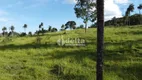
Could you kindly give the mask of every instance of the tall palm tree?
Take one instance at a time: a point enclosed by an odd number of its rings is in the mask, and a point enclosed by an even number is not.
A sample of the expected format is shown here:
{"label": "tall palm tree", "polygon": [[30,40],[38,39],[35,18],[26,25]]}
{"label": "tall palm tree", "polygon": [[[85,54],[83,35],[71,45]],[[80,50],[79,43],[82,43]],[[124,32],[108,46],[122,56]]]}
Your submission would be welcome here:
{"label": "tall palm tree", "polygon": [[61,29],[64,29],[65,27],[64,23],[63,25],[62,23]]}
{"label": "tall palm tree", "polygon": [[141,4],[137,7],[139,10],[139,14],[141,14],[140,10],[142,9],[142,4]]}
{"label": "tall palm tree", "polygon": [[39,32],[41,28],[42,28],[43,24],[43,23],[42,21],[41,24],[39,26]]}
{"label": "tall palm tree", "polygon": [[139,9],[140,21],[140,25],[142,23],[141,12],[140,11],[142,8],[142,4],[140,4],[137,8]]}
{"label": "tall palm tree", "polygon": [[132,13],[134,9],[134,5],[132,4],[130,4],[129,7],[128,7],[126,12],[125,15],[127,18],[128,25],[130,25],[130,20],[129,19],[131,11]]}
{"label": "tall palm tree", "polygon": [[26,32],[27,24],[24,24],[23,29],[24,27],[25,34]]}
{"label": "tall palm tree", "polygon": [[8,29],[4,26],[2,29],[3,33],[3,37],[5,35],[5,31]]}
{"label": "tall palm tree", "polygon": [[14,28],[15,29],[13,25],[10,27],[10,29],[13,37]]}
{"label": "tall palm tree", "polygon": [[[134,10],[134,5],[132,4],[130,4],[128,8],[129,13],[130,12],[133,12]],[[129,15],[130,17],[130,14]]]}
{"label": "tall palm tree", "polygon": [[103,53],[104,39],[104,0],[97,0],[97,60],[96,69],[97,69],[96,74],[97,76],[96,75],[96,80],[103,80]]}

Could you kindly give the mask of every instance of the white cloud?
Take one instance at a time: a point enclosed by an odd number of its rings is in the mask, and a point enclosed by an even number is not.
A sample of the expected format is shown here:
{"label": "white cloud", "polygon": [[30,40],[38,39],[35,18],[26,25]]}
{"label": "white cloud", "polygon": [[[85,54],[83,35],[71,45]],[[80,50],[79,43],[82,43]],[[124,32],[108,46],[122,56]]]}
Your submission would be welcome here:
{"label": "white cloud", "polygon": [[125,4],[129,3],[129,0],[114,0],[115,3],[121,4]]}
{"label": "white cloud", "polygon": [[63,3],[72,4],[76,3],[78,1],[74,0],[64,0]]}
{"label": "white cloud", "polygon": [[[117,4],[118,3],[126,3],[129,1],[127,0],[105,0],[105,10],[104,8],[105,14],[104,12],[105,17],[105,21],[108,20],[112,19],[114,16],[117,17],[122,17],[122,12]],[[65,0],[63,1],[69,4],[75,4],[76,2],[76,0]],[[95,1],[96,0],[94,0],[94,1]]]}
{"label": "white cloud", "polygon": [[0,18],[0,22],[5,22],[10,21],[6,18]]}
{"label": "white cloud", "polygon": [[117,17],[122,17],[122,13],[118,5],[114,3],[114,0],[105,0],[105,11],[104,16],[105,14],[105,20],[109,20],[113,18],[114,16]]}

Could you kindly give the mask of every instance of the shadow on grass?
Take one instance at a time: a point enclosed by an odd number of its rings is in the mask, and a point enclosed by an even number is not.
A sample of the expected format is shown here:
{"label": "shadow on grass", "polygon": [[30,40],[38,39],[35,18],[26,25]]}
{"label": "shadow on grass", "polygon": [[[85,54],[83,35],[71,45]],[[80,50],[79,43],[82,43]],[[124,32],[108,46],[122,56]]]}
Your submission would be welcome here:
{"label": "shadow on grass", "polygon": [[128,32],[122,32],[114,33],[119,35],[122,34],[120,35],[126,34],[130,34],[137,35],[141,35],[142,33],[142,31],[132,31]]}
{"label": "shadow on grass", "polygon": [[126,65],[122,66],[118,65],[120,64],[115,65],[117,64],[113,65],[105,65],[105,69],[104,67],[106,73],[111,73],[109,72],[113,73],[112,72],[119,76],[121,79],[126,80],[141,80],[142,78],[141,74],[142,76],[142,71],[141,73],[142,69],[142,64],[134,63],[133,63],[128,66],[124,66]]}
{"label": "shadow on grass", "polygon": [[0,50],[11,50],[15,49],[13,50],[20,49],[27,49],[34,48],[32,49],[41,48],[54,48],[52,47],[56,48],[54,47],[60,47],[56,44],[30,44],[18,45],[11,44],[7,45],[2,45],[0,46]]}

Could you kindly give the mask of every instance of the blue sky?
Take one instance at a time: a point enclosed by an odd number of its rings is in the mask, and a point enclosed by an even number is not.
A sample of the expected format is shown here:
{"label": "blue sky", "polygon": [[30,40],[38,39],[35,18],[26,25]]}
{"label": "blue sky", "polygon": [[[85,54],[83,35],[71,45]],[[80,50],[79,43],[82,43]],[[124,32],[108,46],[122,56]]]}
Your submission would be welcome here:
{"label": "blue sky", "polygon": [[[11,25],[14,25],[15,27],[15,31],[19,32],[23,32],[24,30],[22,26],[26,23],[28,25],[27,32],[31,31],[33,32],[37,30],[38,30],[38,26],[42,21],[44,24],[43,28],[48,29],[49,24],[50,25],[59,29],[61,25],[66,23],[67,21],[72,20],[76,21],[78,25],[82,24],[82,20],[81,19],[77,19],[74,13],[74,9],[73,9],[75,4],[75,0],[2,0],[0,4],[0,33],[3,26],[6,26],[8,30]],[[136,7],[142,2],[141,0],[105,0],[105,20],[111,19],[111,18],[115,16],[117,17],[121,17],[124,13],[124,12],[130,3],[131,3],[135,4],[135,8]],[[134,13],[138,13],[138,11],[136,8],[135,11]]]}

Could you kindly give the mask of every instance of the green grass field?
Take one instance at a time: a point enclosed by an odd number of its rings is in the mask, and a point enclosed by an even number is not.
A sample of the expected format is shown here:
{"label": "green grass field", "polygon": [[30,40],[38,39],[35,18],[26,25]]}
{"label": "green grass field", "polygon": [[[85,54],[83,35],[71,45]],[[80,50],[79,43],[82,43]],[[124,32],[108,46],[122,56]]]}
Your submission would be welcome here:
{"label": "green grass field", "polygon": [[[36,44],[36,36],[30,37],[12,37],[8,40],[5,40],[5,38],[1,37],[0,40],[0,80],[95,80],[96,78],[96,28],[90,28],[92,29],[88,29],[86,34],[84,33],[84,29],[80,29],[68,31],[67,30],[67,34],[63,34],[65,32],[48,33],[43,36],[39,36],[43,39],[41,39],[41,44]],[[106,27],[105,30],[105,44],[104,50],[105,48],[104,55],[104,80],[142,80],[142,26],[135,26],[131,27]],[[60,37],[60,35],[64,35],[63,36],[64,39],[71,38],[81,38],[85,39],[87,43],[85,47],[72,47],[58,46],[56,42]],[[4,39],[5,41],[3,42]]]}

